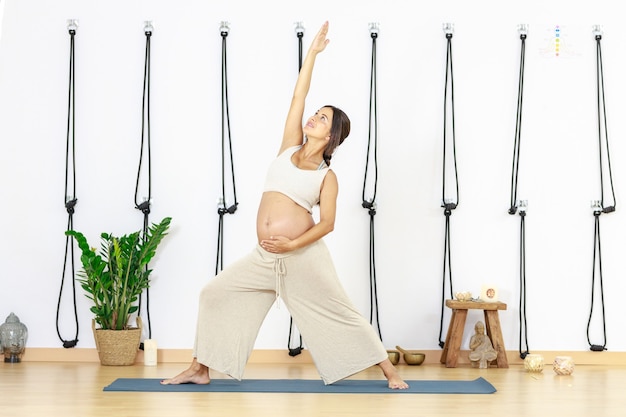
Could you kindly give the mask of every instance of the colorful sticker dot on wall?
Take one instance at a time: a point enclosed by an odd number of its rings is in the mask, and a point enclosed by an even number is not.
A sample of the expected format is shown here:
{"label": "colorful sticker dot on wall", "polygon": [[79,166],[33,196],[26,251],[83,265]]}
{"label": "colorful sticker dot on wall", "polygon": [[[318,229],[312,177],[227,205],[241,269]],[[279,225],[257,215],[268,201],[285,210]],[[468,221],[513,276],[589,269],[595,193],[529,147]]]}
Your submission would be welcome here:
{"label": "colorful sticker dot on wall", "polygon": [[555,56],[559,57],[560,47],[560,27],[557,25],[555,28]]}

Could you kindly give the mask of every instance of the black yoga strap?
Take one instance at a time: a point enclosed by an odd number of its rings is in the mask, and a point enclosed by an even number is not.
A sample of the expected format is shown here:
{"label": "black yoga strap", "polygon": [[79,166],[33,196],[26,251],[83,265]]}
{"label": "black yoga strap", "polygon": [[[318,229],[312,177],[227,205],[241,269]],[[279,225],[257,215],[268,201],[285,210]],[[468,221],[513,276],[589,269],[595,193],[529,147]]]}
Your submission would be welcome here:
{"label": "black yoga strap", "polygon": [[[146,22],[144,29],[146,38],[145,55],[142,108],[142,119],[141,144],[134,198],[135,208],[139,210],[143,213],[143,236],[146,240],[149,226],[149,216],[150,212],[152,195],[151,160],[150,116],[150,45],[153,28],[150,22]],[[143,201],[139,202],[139,192],[144,156],[144,148],[146,148],[147,158],[147,196],[143,196]],[[146,288],[146,310],[148,321],[148,338],[151,338],[151,326],[149,304],[149,288]],[[139,300],[138,316],[141,314],[142,295],[140,295]],[[144,269],[148,270],[149,266],[147,264]],[[143,348],[143,342],[140,347]]]}
{"label": "black yoga strap", "polygon": [[[613,182],[607,126],[606,113],[605,93],[603,71],[601,48],[601,36],[599,33],[596,37],[597,79],[597,97],[598,139],[599,151],[600,179],[601,199],[600,203],[602,208],[602,213],[610,213],[615,211],[616,207],[616,200]],[[612,198],[612,204],[606,204],[604,191],[605,187],[604,182],[604,174],[603,141],[603,135],[605,145],[607,170],[609,175],[609,180]]]}
{"label": "black yoga strap", "polygon": [[[521,137],[522,116],[525,61],[525,46],[527,35],[527,29],[524,25],[520,25],[519,31],[521,44],[520,51],[520,62],[516,122],[511,180],[510,204],[508,212],[511,215],[515,215],[519,209],[520,223],[520,237],[519,272],[520,290],[519,313],[519,350],[520,358],[524,359],[529,352],[528,347],[526,309],[526,261],[525,233],[526,201],[517,201]],[[525,350],[523,350],[522,343],[525,343]]]}
{"label": "black yoga strap", "polygon": [[[606,350],[606,338],[605,310],[603,284],[602,261],[601,249],[600,226],[600,216],[603,211],[599,208],[593,212],[595,221],[594,234],[593,267],[592,274],[591,297],[590,311],[587,326],[587,339],[591,351],[602,351]],[[598,270],[598,279],[601,301],[602,322],[603,334],[604,336],[602,345],[596,345],[591,342],[590,335],[591,322],[594,309],[594,299],[596,279],[596,265]]]}
{"label": "black yoga strap", "polygon": [[520,54],[520,63],[518,87],[518,95],[517,106],[516,123],[514,143],[513,162],[512,168],[510,202],[509,214],[515,214],[517,210],[517,206],[518,202],[517,198],[519,170],[521,136],[522,116],[523,94],[525,63],[525,41],[527,37],[526,31],[520,30],[520,39],[521,43]]}
{"label": "black yoga strap", "polygon": [[[78,342],[79,327],[76,300],[75,258],[74,255],[74,238],[66,235],[64,261],[63,265],[60,290],[57,307],[56,320],[56,328],[58,337],[62,342],[64,348],[74,348]],[[76,21],[70,20],[68,27],[70,38],[69,81],[68,104],[67,132],[66,147],[64,204],[68,215],[67,230],[73,230],[73,217],[77,203],[76,192],[75,141],[75,36],[77,28]],[[76,330],[76,334],[74,340],[64,340],[60,333],[59,322],[60,308],[68,262],[68,254],[70,259],[71,276],[72,280],[73,302]]]}
{"label": "black yoga strap", "polygon": [[[369,257],[370,293],[370,324],[373,324],[375,319],[380,339],[382,340],[382,334],[380,328],[377,293],[375,257],[375,236],[374,217],[376,213],[376,198],[378,174],[377,151],[378,134],[377,119],[377,86],[376,69],[377,65],[376,56],[376,42],[378,35],[378,24],[370,23],[370,33],[372,40],[372,49],[369,110],[369,126],[367,152],[362,194],[362,207],[367,210],[370,218],[369,226],[370,234]],[[373,157],[374,171],[373,188],[367,197],[366,196],[368,185],[368,171],[371,157]]]}
{"label": "black yoga strap", "polygon": [[[597,95],[598,137],[600,178],[601,200],[594,203],[593,211],[595,227],[594,228],[594,239],[593,262],[591,294],[591,300],[589,316],[587,327],[587,338],[591,351],[602,351],[606,350],[607,341],[605,311],[603,281],[601,245],[600,224],[600,215],[614,212],[616,209],[616,202],[613,184],[608,137],[605,96],[601,47],[601,42],[602,36],[599,29],[595,29],[595,37],[596,41]],[[603,339],[603,345],[593,344],[590,339],[590,331],[594,308],[594,300],[596,281],[596,266],[597,266],[599,289],[601,300]],[[606,160],[612,196],[612,204],[605,204],[604,185],[604,162],[603,153],[606,152]],[[605,149],[602,148],[604,143]]]}
{"label": "black yoga strap", "polygon": [[[520,291],[519,314],[519,323],[520,327],[519,340],[519,350],[520,358],[523,359],[529,354],[527,331],[526,304],[527,297],[526,294],[526,255],[525,220],[526,212],[525,207],[521,206],[519,207],[520,225],[520,253],[519,260]],[[522,345],[523,341],[525,345],[525,349],[524,351]]]}
{"label": "black yoga strap", "polygon": [[[221,165],[222,195],[219,202],[217,212],[219,216],[218,225],[217,249],[215,273],[216,274],[223,269],[224,217],[225,214],[235,214],[238,204],[236,192],[232,146],[229,111],[227,71],[227,45],[226,41],[229,31],[229,27],[227,22],[221,22],[220,32],[222,39],[222,71],[221,75],[222,83],[222,96],[221,103],[222,107],[221,140]],[[226,134],[228,137],[228,149],[230,158],[233,204],[228,207],[228,201],[225,190],[226,186],[225,171],[225,155],[226,151],[225,138]]]}
{"label": "black yoga strap", "polygon": [[[446,275],[448,275],[450,298],[453,298],[452,267],[451,257],[450,218],[453,210],[456,209],[459,203],[459,193],[458,174],[456,158],[456,148],[454,114],[454,90],[452,56],[452,43],[453,31],[451,26],[445,25],[444,30],[447,41],[446,68],[444,95],[443,162],[442,174],[443,178],[442,185],[442,206],[444,210],[445,220],[444,245],[444,253],[442,283],[442,293],[439,338],[439,346],[443,348],[445,343],[442,341],[443,327],[443,320],[445,303]],[[455,193],[453,198],[448,198],[446,191],[447,157],[448,127],[448,110],[450,110],[450,117],[453,166],[454,172]],[[450,106],[448,106],[448,94],[450,97]]]}
{"label": "black yoga strap", "polygon": [[[299,346],[295,348],[291,348],[292,333],[294,329],[293,317],[290,316],[290,320],[288,340],[287,346],[288,350],[288,354],[293,357],[298,355],[302,352],[303,348],[303,339],[300,333],[299,340]],[[302,65],[303,55],[302,40],[303,42],[304,28],[301,22],[296,22],[295,30],[298,41],[298,71],[300,71]]]}

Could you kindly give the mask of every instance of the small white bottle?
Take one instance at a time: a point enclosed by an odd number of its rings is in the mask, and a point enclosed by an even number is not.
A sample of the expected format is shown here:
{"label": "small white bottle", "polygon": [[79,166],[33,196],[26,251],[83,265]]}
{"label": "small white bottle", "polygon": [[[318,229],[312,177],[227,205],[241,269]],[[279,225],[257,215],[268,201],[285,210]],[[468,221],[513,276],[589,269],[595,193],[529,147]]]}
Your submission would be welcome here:
{"label": "small white bottle", "polygon": [[157,366],[157,345],[156,340],[152,339],[145,339],[144,342],[144,366]]}

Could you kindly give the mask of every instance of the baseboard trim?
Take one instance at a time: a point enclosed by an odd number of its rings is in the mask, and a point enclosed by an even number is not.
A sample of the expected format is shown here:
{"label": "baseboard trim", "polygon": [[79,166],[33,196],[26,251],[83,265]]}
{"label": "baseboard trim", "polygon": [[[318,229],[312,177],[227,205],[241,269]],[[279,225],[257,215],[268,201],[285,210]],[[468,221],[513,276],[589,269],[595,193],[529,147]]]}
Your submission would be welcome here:
{"label": "baseboard trim", "polygon": [[[22,358],[22,362],[99,362],[98,354],[95,348],[27,348]],[[615,352],[605,351],[601,352],[581,351],[534,351],[531,353],[543,355],[545,364],[551,363],[556,356],[571,356],[577,365],[626,365],[626,352]],[[305,348],[300,355],[291,357],[286,350],[259,349],[252,352],[249,363],[283,363],[287,364],[300,363],[313,363],[311,355]],[[158,349],[157,361],[161,363],[186,363],[191,361],[192,353],[191,349]],[[422,350],[426,355],[425,364],[440,364],[441,350]],[[517,351],[507,351],[507,358],[510,365],[522,365],[523,361]],[[458,362],[460,366],[469,365],[468,351],[461,351]],[[137,356],[136,363],[143,363],[143,351],[139,351]]]}

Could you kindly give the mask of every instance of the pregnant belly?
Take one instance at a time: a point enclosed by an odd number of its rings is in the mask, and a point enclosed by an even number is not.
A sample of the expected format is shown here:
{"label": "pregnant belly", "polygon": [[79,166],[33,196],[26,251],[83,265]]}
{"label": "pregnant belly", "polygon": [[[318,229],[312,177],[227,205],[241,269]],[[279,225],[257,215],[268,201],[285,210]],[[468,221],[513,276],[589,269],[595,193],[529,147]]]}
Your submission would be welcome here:
{"label": "pregnant belly", "polygon": [[257,235],[259,242],[264,239],[268,239],[273,236],[284,236],[290,239],[295,239],[309,229],[314,225],[314,220],[307,210],[297,204],[286,195],[276,192],[265,192],[262,197],[257,216]]}

